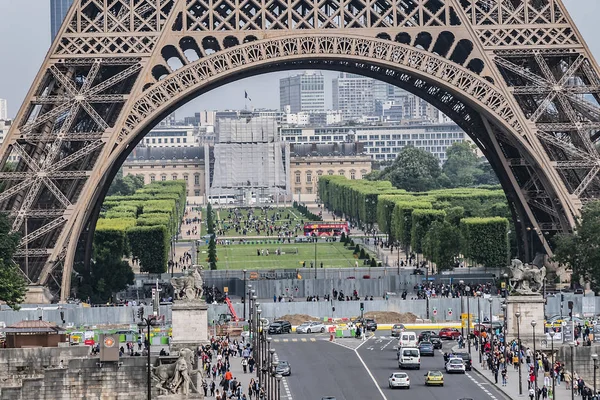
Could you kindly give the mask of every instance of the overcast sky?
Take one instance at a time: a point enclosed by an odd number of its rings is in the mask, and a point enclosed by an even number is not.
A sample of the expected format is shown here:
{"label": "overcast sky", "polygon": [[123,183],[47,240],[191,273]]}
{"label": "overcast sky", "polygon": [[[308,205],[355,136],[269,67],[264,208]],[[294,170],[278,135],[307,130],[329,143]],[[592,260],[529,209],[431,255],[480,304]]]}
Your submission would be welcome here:
{"label": "overcast sky", "polygon": [[[8,99],[9,117],[15,116],[43,60],[50,45],[50,29],[49,0],[0,0],[0,98]],[[177,114],[178,118],[203,109],[235,109],[244,107],[244,90],[246,90],[252,99],[254,108],[279,108],[278,78],[294,73],[288,72],[273,73],[241,80],[214,90],[187,104]],[[596,58],[600,59],[600,31],[598,15],[600,15],[600,0],[563,0]],[[331,78],[336,74],[332,72],[325,72],[327,93],[330,93]],[[331,97],[329,94],[326,100],[328,107],[331,107]]]}

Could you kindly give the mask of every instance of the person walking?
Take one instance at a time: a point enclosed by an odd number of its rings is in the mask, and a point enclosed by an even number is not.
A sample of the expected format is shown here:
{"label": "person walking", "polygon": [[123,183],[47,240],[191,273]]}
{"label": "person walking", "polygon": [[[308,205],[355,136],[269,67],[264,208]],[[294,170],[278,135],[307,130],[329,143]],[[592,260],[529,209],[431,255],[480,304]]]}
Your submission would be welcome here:
{"label": "person walking", "polygon": [[534,388],[529,388],[529,391],[528,392],[530,400],[534,400],[535,395],[535,391]]}
{"label": "person walking", "polygon": [[242,358],[241,362],[243,370],[243,373],[247,373],[248,360],[246,358]]}
{"label": "person walking", "polygon": [[507,386],[507,371],[506,366],[502,371],[501,375],[502,377],[502,386]]}

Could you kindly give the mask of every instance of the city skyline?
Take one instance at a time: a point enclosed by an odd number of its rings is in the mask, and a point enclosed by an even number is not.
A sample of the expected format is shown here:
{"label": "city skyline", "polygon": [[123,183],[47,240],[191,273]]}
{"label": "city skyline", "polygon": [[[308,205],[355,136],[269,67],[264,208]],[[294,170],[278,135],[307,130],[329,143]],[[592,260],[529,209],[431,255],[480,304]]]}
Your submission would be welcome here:
{"label": "city skyline", "polygon": [[[37,73],[50,46],[51,30],[50,1],[30,0],[22,0],[18,2],[0,1],[0,46],[4,54],[19,55],[0,65],[0,98],[7,99],[9,119],[15,117]],[[242,109],[246,107],[279,109],[279,79],[304,72],[304,70],[292,70],[294,71],[275,72],[243,79],[217,88],[189,102],[177,111],[177,115],[191,115],[199,110],[232,109]],[[564,3],[596,59],[600,59],[600,40],[596,36],[595,16],[600,13],[600,3],[596,0],[563,0]],[[332,109],[332,81],[338,73],[334,71],[322,71],[325,85],[325,109]],[[253,102],[248,102],[245,98],[246,91]],[[29,24],[20,24],[25,18]]]}

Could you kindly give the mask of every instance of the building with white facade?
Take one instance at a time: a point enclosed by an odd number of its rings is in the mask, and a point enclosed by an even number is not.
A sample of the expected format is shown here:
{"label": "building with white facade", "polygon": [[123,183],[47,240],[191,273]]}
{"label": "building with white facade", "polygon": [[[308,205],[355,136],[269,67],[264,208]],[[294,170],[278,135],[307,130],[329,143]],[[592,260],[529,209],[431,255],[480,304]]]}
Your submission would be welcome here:
{"label": "building with white facade", "polygon": [[301,112],[321,112],[325,111],[325,88],[323,75],[319,72],[306,71],[302,74],[288,77],[280,79],[280,109],[285,110],[289,105],[289,112],[294,114]]}
{"label": "building with white facade", "polygon": [[168,125],[159,125],[148,133],[140,144],[146,147],[190,147],[197,146],[198,144],[194,134],[195,127],[191,125],[183,125],[179,126],[175,125],[170,126]]}
{"label": "building with white facade", "polygon": [[361,126],[304,127],[281,127],[281,139],[290,143],[324,143],[357,142],[364,144],[364,151],[375,161],[393,161],[404,146],[412,146],[420,148],[433,154],[442,162],[446,160],[446,149],[455,142],[470,141],[470,139],[459,126],[453,123],[422,123],[420,124],[406,124],[373,126],[369,125]]}
{"label": "building with white facade", "polygon": [[0,120],[8,120],[8,109],[7,100],[5,99],[0,99]]}
{"label": "building with white facade", "polygon": [[342,122],[342,111],[335,111],[329,110],[325,112],[309,113],[305,112],[295,113],[297,114],[290,113],[284,114],[284,118],[281,122],[286,125],[293,125],[304,126],[308,125],[317,126],[323,126],[327,125],[338,124]]}
{"label": "building with white facade", "polygon": [[340,73],[339,77],[334,78],[332,85],[333,109],[342,111],[344,120],[349,121],[355,121],[366,115],[369,116],[375,114],[375,101],[373,87],[374,83],[373,79],[352,74],[346,73]]}

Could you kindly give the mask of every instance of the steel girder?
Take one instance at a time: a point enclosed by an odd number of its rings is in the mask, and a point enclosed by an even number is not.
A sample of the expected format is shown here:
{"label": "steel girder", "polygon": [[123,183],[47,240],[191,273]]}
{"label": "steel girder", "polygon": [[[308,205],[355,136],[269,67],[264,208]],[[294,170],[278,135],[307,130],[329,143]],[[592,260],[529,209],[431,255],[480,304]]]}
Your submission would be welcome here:
{"label": "steel girder", "polygon": [[327,0],[267,3],[254,0],[213,2],[204,0],[75,0],[0,150],[3,168],[11,154],[21,158],[14,168],[1,170],[0,179],[6,187],[0,195],[0,207],[14,218],[13,227],[23,238],[16,258],[22,266],[27,257],[28,277],[35,285],[60,281],[62,300],[69,295],[70,278],[77,241],[102,196],[108,177],[137,142],[161,117],[191,98],[214,87],[257,73],[306,67],[358,72],[401,86],[433,103],[456,121],[475,140],[492,163],[501,180],[521,233],[533,227],[540,233],[537,249],[552,252],[545,237],[573,228],[582,204],[598,196],[600,159],[595,148],[600,137],[599,69],[560,0],[519,1],[515,0],[414,0],[406,3],[388,0],[344,2]]}

